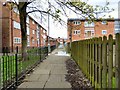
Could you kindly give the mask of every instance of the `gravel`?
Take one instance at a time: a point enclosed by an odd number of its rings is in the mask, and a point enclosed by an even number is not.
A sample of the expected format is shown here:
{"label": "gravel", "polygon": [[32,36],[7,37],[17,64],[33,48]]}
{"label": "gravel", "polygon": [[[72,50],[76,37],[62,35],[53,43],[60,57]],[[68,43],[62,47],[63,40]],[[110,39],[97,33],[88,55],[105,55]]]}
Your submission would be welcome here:
{"label": "gravel", "polygon": [[85,76],[82,72],[79,67],[74,60],[70,59],[66,61],[66,66],[68,74],[66,74],[66,80],[71,83],[72,89],[73,90],[86,89],[93,89],[93,88],[90,83],[90,82]]}

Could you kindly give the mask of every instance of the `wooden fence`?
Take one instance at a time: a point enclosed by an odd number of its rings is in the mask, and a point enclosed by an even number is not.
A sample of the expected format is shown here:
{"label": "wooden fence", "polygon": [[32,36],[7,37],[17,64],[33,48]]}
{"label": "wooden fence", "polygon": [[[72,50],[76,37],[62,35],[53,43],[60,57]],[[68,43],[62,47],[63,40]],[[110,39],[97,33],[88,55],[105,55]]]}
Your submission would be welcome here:
{"label": "wooden fence", "polygon": [[85,75],[87,76],[91,83],[95,88],[120,88],[120,34],[116,34],[116,36],[114,40],[112,35],[109,35],[108,40],[106,36],[97,38],[90,39],[78,41],[72,42],[71,50],[71,54],[72,58],[76,61],[82,70]]}

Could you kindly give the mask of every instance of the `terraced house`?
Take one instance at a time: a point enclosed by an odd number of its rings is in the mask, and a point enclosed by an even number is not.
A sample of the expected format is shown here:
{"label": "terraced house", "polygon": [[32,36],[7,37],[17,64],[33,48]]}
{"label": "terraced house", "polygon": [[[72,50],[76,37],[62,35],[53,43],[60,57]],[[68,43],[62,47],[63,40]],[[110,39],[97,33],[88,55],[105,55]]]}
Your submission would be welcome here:
{"label": "terraced house", "polygon": [[68,19],[68,42],[69,42],[71,38],[73,40],[71,41],[84,40],[82,39],[87,39],[95,37],[101,37],[99,36],[103,37],[104,35],[107,36],[110,34],[112,34],[114,37],[114,34],[119,32],[118,27],[118,23],[116,23],[120,20],[118,19],[107,19],[100,21],[102,20],[96,20],[95,22],[89,23],[90,22],[84,19]]}
{"label": "terraced house", "polygon": [[[0,3],[0,7],[1,5],[0,12],[0,21],[2,24],[0,28],[0,34],[3,34],[1,35],[0,35],[1,39],[0,37],[2,43],[0,43],[1,50],[2,52],[2,47],[5,46],[3,47],[7,47],[11,50],[9,51],[14,51],[14,50],[17,45],[20,49],[21,47],[21,35],[20,24],[19,13],[16,7],[12,8],[10,4],[10,2],[5,4],[5,6],[1,1]],[[47,31],[40,23],[33,18],[33,16],[28,15],[27,18],[26,23],[27,21],[27,45],[28,47],[32,47],[47,46]]]}

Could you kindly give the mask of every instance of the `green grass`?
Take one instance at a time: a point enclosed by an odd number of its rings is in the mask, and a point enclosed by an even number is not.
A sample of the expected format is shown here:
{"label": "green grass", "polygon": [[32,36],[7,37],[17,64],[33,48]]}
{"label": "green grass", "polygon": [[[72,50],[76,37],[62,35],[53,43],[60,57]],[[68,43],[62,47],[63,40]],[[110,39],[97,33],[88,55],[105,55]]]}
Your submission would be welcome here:
{"label": "green grass", "polygon": [[[1,72],[2,76],[1,74],[2,78],[1,76],[0,79],[3,83],[9,80],[10,81],[15,77],[16,71],[16,59],[15,55],[11,55],[13,56],[4,56],[0,57],[0,62]],[[30,53],[29,51],[29,54],[27,58],[28,60],[23,61],[19,60],[21,59],[21,56],[18,56],[18,62],[17,60],[18,65],[17,63],[18,69],[17,70],[19,75],[21,72],[26,70],[32,66],[38,61],[40,60],[40,55],[34,54],[34,52]],[[43,55],[41,58],[44,57]]]}

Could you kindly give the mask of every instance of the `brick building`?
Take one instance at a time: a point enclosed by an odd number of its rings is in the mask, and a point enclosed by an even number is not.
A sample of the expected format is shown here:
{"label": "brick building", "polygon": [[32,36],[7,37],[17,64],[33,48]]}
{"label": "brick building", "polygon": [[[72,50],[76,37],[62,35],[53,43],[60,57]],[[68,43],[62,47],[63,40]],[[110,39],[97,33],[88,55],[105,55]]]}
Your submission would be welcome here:
{"label": "brick building", "polygon": [[2,2],[0,0],[0,43],[1,41],[0,46],[0,52],[2,52],[2,11],[1,13],[2,9]]}
{"label": "brick building", "polygon": [[[0,32],[1,32],[0,34],[2,33],[2,35],[0,35],[1,43],[0,42],[1,51],[3,46],[5,47],[9,47],[11,52],[12,51],[13,51],[16,46],[18,46],[20,49],[22,44],[21,43],[22,40],[21,37],[20,22],[19,17],[19,13],[17,9],[17,8],[14,7],[12,10],[10,6],[12,5],[8,5],[11,3],[8,3],[5,5],[4,6],[2,2],[0,2],[1,5],[0,6],[1,6],[0,11],[0,23],[1,21],[2,25],[0,25]],[[42,27],[40,23],[36,21],[29,15],[27,17],[26,23],[27,21],[27,45],[28,47],[32,47],[47,46],[47,30],[43,27]],[[55,42],[50,42],[53,43]]]}
{"label": "brick building", "polygon": [[84,19],[68,19],[68,38],[69,40],[72,36],[72,41],[80,40],[85,39],[96,37],[104,36],[104,35],[108,36],[110,34],[114,35],[114,27],[115,29],[114,22],[115,20],[110,19],[102,20],[104,21],[98,20],[94,21],[96,22],[88,23],[90,22]]}

